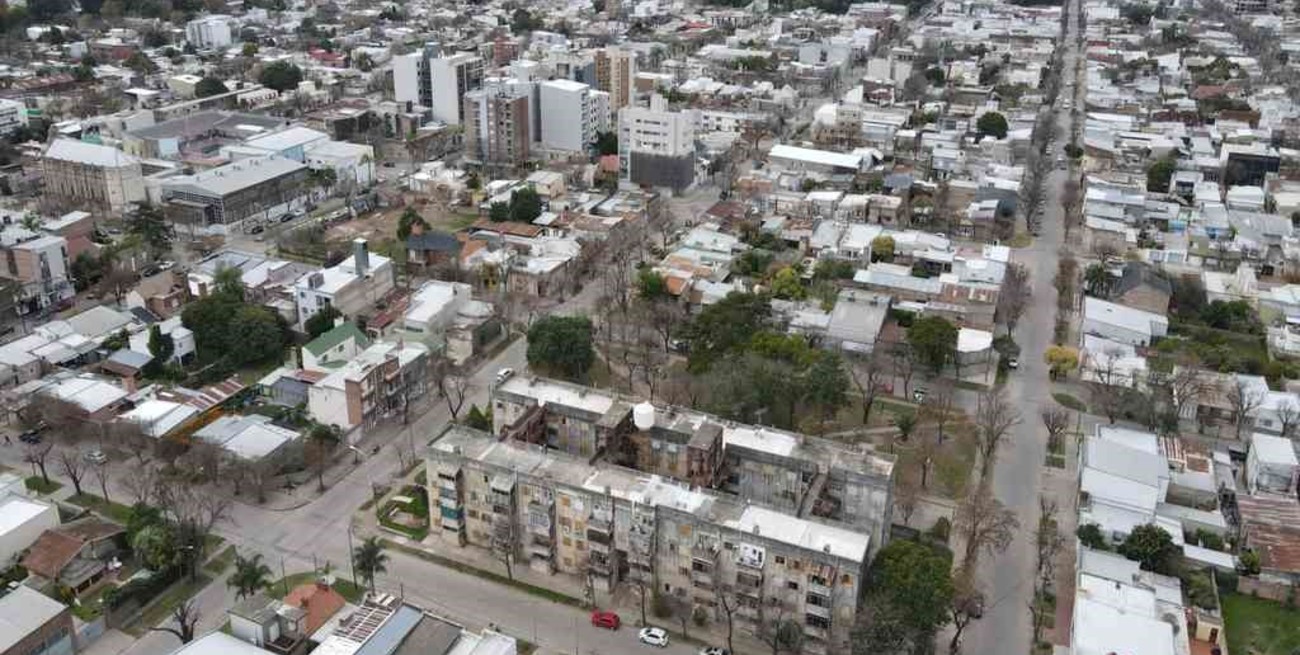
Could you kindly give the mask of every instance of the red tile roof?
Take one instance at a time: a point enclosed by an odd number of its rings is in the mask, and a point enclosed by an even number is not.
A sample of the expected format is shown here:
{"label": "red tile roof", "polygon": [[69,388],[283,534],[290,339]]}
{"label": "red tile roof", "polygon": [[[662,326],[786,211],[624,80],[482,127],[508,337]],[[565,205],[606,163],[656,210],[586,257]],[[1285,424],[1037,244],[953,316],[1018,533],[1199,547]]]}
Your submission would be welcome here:
{"label": "red tile roof", "polygon": [[338,592],[328,585],[322,582],[311,582],[295,587],[284,599],[284,603],[293,607],[302,608],[307,612],[302,629],[304,633],[311,634],[318,630],[336,613],[345,605],[346,601]]}

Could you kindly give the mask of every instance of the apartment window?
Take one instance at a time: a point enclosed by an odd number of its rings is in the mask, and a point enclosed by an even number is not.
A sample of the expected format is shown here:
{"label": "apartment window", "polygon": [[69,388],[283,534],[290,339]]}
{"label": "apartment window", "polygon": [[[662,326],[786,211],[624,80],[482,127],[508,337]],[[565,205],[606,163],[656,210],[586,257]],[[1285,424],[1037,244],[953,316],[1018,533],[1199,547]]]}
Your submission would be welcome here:
{"label": "apartment window", "polygon": [[847,574],[846,574],[841,577],[841,585],[848,586],[852,585],[852,576]]}
{"label": "apartment window", "polygon": [[786,585],[788,589],[797,591],[799,588],[799,584],[794,581],[787,581]]}
{"label": "apartment window", "polygon": [[775,556],[774,560],[776,564],[781,565],[785,564],[785,557],[781,556]]}

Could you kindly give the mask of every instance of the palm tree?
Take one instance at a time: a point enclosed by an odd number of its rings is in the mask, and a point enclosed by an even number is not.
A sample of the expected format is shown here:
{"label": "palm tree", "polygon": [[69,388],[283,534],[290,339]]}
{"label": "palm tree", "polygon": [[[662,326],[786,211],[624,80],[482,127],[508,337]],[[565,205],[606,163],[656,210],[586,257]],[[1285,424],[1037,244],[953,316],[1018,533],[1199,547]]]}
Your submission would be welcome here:
{"label": "palm tree", "polygon": [[262,562],[262,554],[254,554],[251,558],[246,558],[237,554],[235,560],[235,570],[227,582],[228,586],[235,588],[239,599],[251,596],[260,590],[269,587],[269,579],[272,573],[269,567]]}
{"label": "palm tree", "polygon": [[898,414],[893,420],[893,425],[899,432],[899,440],[906,442],[915,428],[916,424],[916,419],[914,414]]}
{"label": "palm tree", "polygon": [[389,559],[377,537],[371,536],[363,542],[353,555],[353,564],[357,574],[367,583],[373,593],[375,589],[375,575],[386,572],[386,563]]}

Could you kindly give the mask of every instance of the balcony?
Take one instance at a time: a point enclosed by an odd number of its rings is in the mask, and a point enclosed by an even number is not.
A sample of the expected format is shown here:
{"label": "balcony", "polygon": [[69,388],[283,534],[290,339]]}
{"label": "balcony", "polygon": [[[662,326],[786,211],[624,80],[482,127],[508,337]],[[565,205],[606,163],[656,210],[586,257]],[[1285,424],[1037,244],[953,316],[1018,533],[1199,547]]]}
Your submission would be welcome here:
{"label": "balcony", "polygon": [[552,548],[550,544],[532,543],[527,546],[527,552],[531,557],[545,559],[549,560],[552,555]]}
{"label": "balcony", "polygon": [[758,621],[760,617],[759,608],[755,605],[740,604],[736,610],[736,616],[743,619],[751,621]]}
{"label": "balcony", "polygon": [[589,534],[588,543],[589,550],[593,553],[599,553],[608,554],[611,550],[611,542],[603,541],[591,538]]}
{"label": "balcony", "polygon": [[805,623],[803,630],[805,636],[811,640],[825,642],[829,636],[829,626],[820,624]]}
{"label": "balcony", "polygon": [[690,573],[690,578],[694,586],[702,588],[712,589],[714,584],[712,572],[692,569]]}
{"label": "balcony", "polygon": [[805,603],[805,612],[810,617],[817,617],[828,620],[831,618],[831,611],[829,607]]}
{"label": "balcony", "polygon": [[439,506],[446,509],[462,507],[459,499],[455,498],[451,498],[444,496],[439,496]]}
{"label": "balcony", "polygon": [[831,589],[828,585],[815,582],[810,580],[807,584],[807,591],[811,594],[815,594],[829,599],[831,595]]}
{"label": "balcony", "polygon": [[589,538],[594,538],[589,535],[598,534],[608,535],[612,533],[612,524],[609,520],[597,518],[596,512],[592,514],[587,523],[588,532]]}

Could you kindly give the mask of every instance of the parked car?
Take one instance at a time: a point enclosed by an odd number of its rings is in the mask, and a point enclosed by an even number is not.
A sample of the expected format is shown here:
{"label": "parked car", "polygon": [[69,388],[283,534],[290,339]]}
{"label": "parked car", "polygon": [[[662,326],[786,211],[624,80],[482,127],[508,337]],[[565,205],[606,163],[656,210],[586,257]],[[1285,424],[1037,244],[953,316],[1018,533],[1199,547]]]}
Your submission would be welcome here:
{"label": "parked car", "polygon": [[85,453],[84,457],[87,461],[93,464],[103,464],[107,462],[107,456],[100,450],[95,450]]}
{"label": "parked car", "polygon": [[728,649],[720,647],[705,647],[699,651],[698,655],[730,655],[730,651]]}
{"label": "parked car", "polygon": [[495,384],[500,385],[510,378],[514,373],[513,368],[503,368],[498,371],[495,378]]}
{"label": "parked car", "polygon": [[665,630],[655,627],[645,627],[640,630],[638,636],[639,642],[662,648],[667,646],[669,642],[668,636]]}
{"label": "parked car", "polygon": [[1018,358],[1012,357],[1007,360],[1007,365],[1009,369],[1018,369]]}
{"label": "parked car", "polygon": [[912,394],[912,398],[913,402],[918,403],[923,403],[927,395],[926,389],[922,388],[918,388],[913,390]]}
{"label": "parked car", "polygon": [[22,443],[33,444],[37,444],[41,443],[42,439],[41,435],[36,430],[29,430],[20,434],[19,439]]}
{"label": "parked car", "polygon": [[157,262],[157,266],[160,271],[165,271],[173,269],[176,265],[175,261],[167,260],[161,260],[163,261]]}
{"label": "parked car", "polygon": [[591,622],[593,626],[613,630],[617,630],[621,624],[621,619],[617,613],[609,611],[594,610],[591,614]]}

